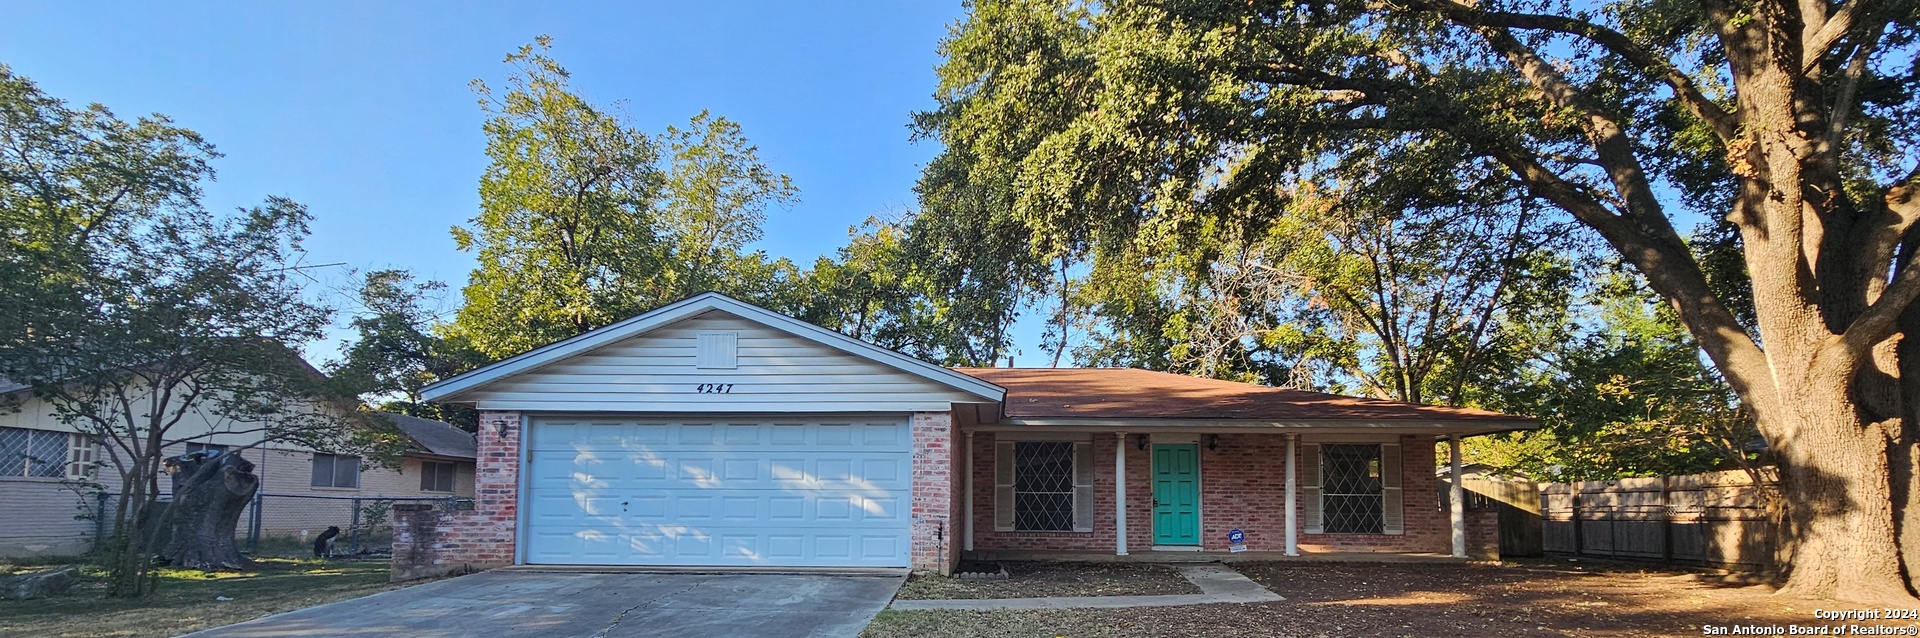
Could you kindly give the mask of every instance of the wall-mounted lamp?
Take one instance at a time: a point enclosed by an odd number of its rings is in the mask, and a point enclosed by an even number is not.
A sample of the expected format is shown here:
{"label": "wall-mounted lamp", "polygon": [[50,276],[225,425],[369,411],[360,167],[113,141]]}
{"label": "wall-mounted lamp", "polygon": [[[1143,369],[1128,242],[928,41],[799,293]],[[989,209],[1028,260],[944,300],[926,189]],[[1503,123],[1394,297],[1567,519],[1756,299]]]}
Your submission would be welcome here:
{"label": "wall-mounted lamp", "polygon": [[491,421],[490,424],[496,437],[503,436],[508,426],[508,420],[498,418]]}
{"label": "wall-mounted lamp", "polygon": [[1210,451],[1217,451],[1218,435],[1213,433],[1212,435],[1208,435],[1207,446]]}
{"label": "wall-mounted lamp", "polygon": [[1136,449],[1142,451],[1146,450],[1147,442],[1150,435],[1142,434],[1136,440]]}

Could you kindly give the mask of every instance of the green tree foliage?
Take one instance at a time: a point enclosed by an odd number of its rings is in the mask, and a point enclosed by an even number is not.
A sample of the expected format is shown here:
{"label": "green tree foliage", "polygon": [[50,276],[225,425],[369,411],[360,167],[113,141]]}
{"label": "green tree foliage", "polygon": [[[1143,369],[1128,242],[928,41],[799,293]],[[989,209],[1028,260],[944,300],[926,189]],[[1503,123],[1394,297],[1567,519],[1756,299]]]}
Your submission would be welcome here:
{"label": "green tree foliage", "polygon": [[470,228],[455,227],[452,232],[459,249],[477,252],[479,266],[472,272],[455,325],[476,350],[498,359],[590,330],[630,315],[670,293],[664,282],[635,274],[658,272],[666,262],[668,244],[658,231],[653,212],[661,193],[657,145],[651,138],[590,104],[571,89],[567,71],[546,54],[549,42],[545,37],[505,58],[516,71],[503,93],[478,80],[472,84],[488,117],[484,127],[490,164],[480,182],[481,208]]}
{"label": "green tree foliage", "polygon": [[1596,301],[1586,334],[1557,345],[1547,357],[1554,365],[1542,368],[1521,368],[1488,403],[1505,411],[1542,416],[1541,430],[1468,440],[1466,451],[1475,461],[1541,481],[1579,481],[1682,474],[1749,467],[1761,461],[1763,445],[1751,417],[1722,378],[1700,359],[1699,349],[1667,307],[1622,272],[1595,291]]}
{"label": "green tree foliage", "polygon": [[[230,216],[215,216],[200,206],[200,183],[212,178],[213,148],[197,135],[158,116],[127,123],[99,104],[77,111],[0,65],[0,232],[0,378],[27,385],[53,416],[101,444],[114,477],[101,479],[119,493],[112,529],[122,530],[112,547],[113,594],[134,597],[149,592],[150,526],[170,524],[153,515],[167,447],[220,432],[258,437],[259,444],[287,443],[325,450],[371,451],[393,442],[392,433],[367,427],[350,398],[337,397],[291,348],[320,337],[330,312],[305,297],[294,273],[311,217],[301,205],[278,197]],[[178,427],[187,420],[206,420],[215,428]]]}
{"label": "green tree foliage", "polygon": [[777,292],[767,285],[791,273],[793,266],[783,261],[769,262],[763,252],[745,253],[748,245],[761,239],[768,206],[787,206],[797,202],[798,192],[787,175],[774,173],[758,157],[758,149],[745,138],[738,124],[704,111],[692,118],[686,128],[668,127],[665,137],[670,144],[670,157],[659,215],[663,233],[673,241],[668,266],[673,278],[673,296],[682,297],[713,290],[749,297],[768,297]]}
{"label": "green tree foliage", "polygon": [[655,138],[589,102],[570,86],[568,71],[548,55],[550,40],[543,37],[506,58],[514,72],[501,92],[478,80],[472,83],[489,118],[485,124],[490,164],[481,181],[481,210],[468,227],[452,230],[458,247],[477,252],[479,263],[463,292],[465,301],[448,332],[488,358],[499,359],[578,334],[703,291],[717,290],[773,307],[786,307],[801,274],[792,262],[745,249],[760,237],[767,209],[798,201],[790,178],[768,169],[737,123],[704,112]]}
{"label": "green tree foliage", "polygon": [[328,368],[330,377],[343,391],[358,396],[383,411],[445,421],[471,432],[477,427],[477,412],[464,406],[422,402],[419,391],[428,385],[484,365],[485,358],[466,345],[463,336],[440,334],[448,328],[437,320],[430,307],[434,296],[447,286],[438,281],[416,282],[412,274],[403,270],[380,270],[366,273],[358,297],[362,309],[348,324],[355,334],[341,346],[343,358]]}

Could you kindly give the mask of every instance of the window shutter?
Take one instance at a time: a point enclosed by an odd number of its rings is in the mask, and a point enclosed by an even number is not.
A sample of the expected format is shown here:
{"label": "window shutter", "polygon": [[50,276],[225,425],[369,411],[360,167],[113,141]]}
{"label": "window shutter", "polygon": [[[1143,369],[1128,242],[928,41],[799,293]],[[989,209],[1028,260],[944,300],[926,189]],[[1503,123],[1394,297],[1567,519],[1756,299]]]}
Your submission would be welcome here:
{"label": "window shutter", "polygon": [[995,453],[994,528],[999,531],[1011,531],[1014,527],[1014,442],[995,442]]}
{"label": "window shutter", "polygon": [[1382,444],[1381,449],[1381,468],[1383,508],[1382,532],[1386,534],[1404,534],[1404,514],[1402,480],[1402,446],[1398,444]]}
{"label": "window shutter", "polygon": [[1074,446],[1074,489],[1073,493],[1074,505],[1074,531],[1079,532],[1089,532],[1093,530],[1094,523],[1095,487],[1095,470],[1093,458],[1093,444],[1089,442],[1076,442]]}
{"label": "window shutter", "polygon": [[1302,473],[1299,479],[1299,488],[1303,506],[1302,526],[1306,534],[1319,534],[1323,532],[1321,470],[1321,447],[1316,444],[1305,444],[1300,447]]}

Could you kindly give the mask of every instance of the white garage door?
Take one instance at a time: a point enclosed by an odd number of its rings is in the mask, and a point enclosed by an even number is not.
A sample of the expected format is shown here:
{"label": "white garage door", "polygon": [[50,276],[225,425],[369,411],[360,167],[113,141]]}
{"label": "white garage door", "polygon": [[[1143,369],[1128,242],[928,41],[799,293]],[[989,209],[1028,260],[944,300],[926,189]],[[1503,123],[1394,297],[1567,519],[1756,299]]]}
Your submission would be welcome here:
{"label": "white garage door", "polygon": [[717,566],[803,566],[904,567],[909,566],[910,431],[905,417],[824,418],[765,416],[664,419],[542,419],[533,424],[529,452],[527,563],[538,564]]}

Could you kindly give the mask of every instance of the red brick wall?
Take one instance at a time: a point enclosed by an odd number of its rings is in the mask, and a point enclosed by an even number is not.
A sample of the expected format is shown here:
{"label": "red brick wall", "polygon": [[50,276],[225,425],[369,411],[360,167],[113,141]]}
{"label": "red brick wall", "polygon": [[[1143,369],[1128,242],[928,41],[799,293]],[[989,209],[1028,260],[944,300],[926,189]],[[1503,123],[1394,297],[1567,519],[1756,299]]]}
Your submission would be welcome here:
{"label": "red brick wall", "polygon": [[958,564],[960,544],[956,541],[960,532],[956,514],[961,508],[960,475],[952,470],[958,465],[955,457],[959,433],[950,412],[923,412],[912,415],[912,521],[910,563],[913,569],[934,571],[947,575]]}
{"label": "red brick wall", "polygon": [[[1248,548],[1258,551],[1283,551],[1285,539],[1285,437],[1277,434],[1221,434],[1214,449],[1200,448],[1202,549],[1226,550],[1228,531],[1237,527],[1246,533]],[[1092,532],[1018,532],[994,530],[994,433],[977,432],[974,444],[974,530],[976,551],[1114,551],[1114,433],[1099,433],[1094,436],[1096,518]],[[1401,437],[1405,534],[1299,534],[1302,552],[1361,551],[1448,552],[1450,528],[1446,513],[1438,511],[1432,437]],[[1128,551],[1150,550],[1152,542],[1150,451],[1138,449],[1144,434],[1131,434],[1127,439]],[[1298,504],[1303,517],[1308,504],[1303,497]]]}
{"label": "red brick wall", "polygon": [[518,412],[481,412],[479,422],[473,510],[451,512],[427,511],[402,511],[397,505],[393,549],[392,577],[397,581],[513,564],[515,560],[518,495],[519,453],[523,422]]}

